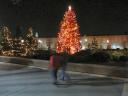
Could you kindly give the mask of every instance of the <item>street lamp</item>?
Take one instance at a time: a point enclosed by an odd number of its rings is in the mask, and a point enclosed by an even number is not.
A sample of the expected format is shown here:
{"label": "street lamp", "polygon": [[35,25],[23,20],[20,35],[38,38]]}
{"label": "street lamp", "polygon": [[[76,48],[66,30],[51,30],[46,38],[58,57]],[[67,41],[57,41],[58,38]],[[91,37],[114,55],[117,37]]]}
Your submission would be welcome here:
{"label": "street lamp", "polygon": [[107,45],[109,42],[109,40],[107,40]]}
{"label": "street lamp", "polygon": [[88,41],[85,37],[85,42],[87,42]]}
{"label": "street lamp", "polygon": [[21,43],[24,43],[24,40],[21,40]]}

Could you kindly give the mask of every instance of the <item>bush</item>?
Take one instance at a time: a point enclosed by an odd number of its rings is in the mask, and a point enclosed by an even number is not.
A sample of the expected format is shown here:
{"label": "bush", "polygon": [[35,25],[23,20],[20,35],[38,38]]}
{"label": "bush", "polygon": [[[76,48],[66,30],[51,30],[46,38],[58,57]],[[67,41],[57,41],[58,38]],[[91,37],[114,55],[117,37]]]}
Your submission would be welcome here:
{"label": "bush", "polygon": [[72,56],[69,56],[69,62],[78,63],[83,62],[83,60],[81,56],[74,55],[70,55]]}
{"label": "bush", "polygon": [[128,60],[128,56],[120,56],[119,59],[120,61],[127,62]]}
{"label": "bush", "polygon": [[99,51],[92,54],[92,51],[90,50],[84,50],[86,51],[81,51],[71,56],[70,56],[69,60],[70,62],[81,63],[94,63],[107,62],[111,60],[111,56],[106,52],[102,51]]}
{"label": "bush", "polygon": [[106,52],[102,51],[98,51],[100,52],[97,52],[93,54],[92,55],[92,61],[95,62],[100,62],[98,63],[103,62],[107,62],[111,60],[111,56]]}
{"label": "bush", "polygon": [[75,55],[80,56],[87,56],[92,54],[92,51],[89,49],[85,50],[83,50],[76,53]]}
{"label": "bush", "polygon": [[[117,62],[121,61],[122,62],[127,62],[128,60],[128,56],[121,55],[123,54],[120,52],[116,52],[114,51],[115,52],[112,51],[111,53],[111,49],[110,51],[102,50],[97,51],[99,50],[94,51],[87,49],[88,50],[83,50],[79,52],[75,53],[77,54],[69,55],[68,61],[69,59],[69,62],[80,63],[102,63],[103,65],[103,62],[107,62],[112,61]],[[33,56],[27,58],[40,59],[45,60],[49,60],[50,55],[50,51],[48,50],[37,50]]]}
{"label": "bush", "polygon": [[71,62],[78,63],[89,62],[90,61],[90,57],[92,53],[91,50],[83,50],[73,55],[69,56],[69,61]]}
{"label": "bush", "polygon": [[49,60],[50,55],[50,51],[48,50],[38,50],[34,53],[37,53],[32,56],[28,58],[31,58],[36,59]]}
{"label": "bush", "polygon": [[119,60],[119,56],[112,55],[112,61],[118,62]]}

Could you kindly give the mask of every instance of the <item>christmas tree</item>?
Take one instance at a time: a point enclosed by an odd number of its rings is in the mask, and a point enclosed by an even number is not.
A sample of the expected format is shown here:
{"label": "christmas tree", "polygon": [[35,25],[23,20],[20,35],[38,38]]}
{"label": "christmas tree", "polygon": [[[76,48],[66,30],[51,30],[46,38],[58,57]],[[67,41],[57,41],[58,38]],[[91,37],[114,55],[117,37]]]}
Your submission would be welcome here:
{"label": "christmas tree", "polygon": [[28,55],[32,55],[37,48],[38,45],[37,38],[34,37],[33,32],[33,28],[31,27],[30,26],[27,30],[26,34],[25,34],[24,38],[25,42],[24,40],[25,44],[25,48],[22,49],[25,49],[25,54]]}
{"label": "christmas tree", "polygon": [[80,45],[80,40],[79,27],[77,23],[75,12],[72,10],[71,6],[69,6],[67,11],[65,13],[62,22],[61,20],[60,28],[60,32],[58,33],[56,49],[57,53],[66,52],[70,54],[73,54],[79,51],[81,46]]}
{"label": "christmas tree", "polygon": [[92,41],[91,48],[94,49],[98,49],[98,43],[95,37],[94,37]]}
{"label": "christmas tree", "polygon": [[2,55],[6,55],[9,56],[13,55],[12,48],[13,50],[13,45],[11,33],[8,27],[4,26],[3,26],[1,30],[1,37],[2,35],[1,40],[1,46],[2,48],[1,49]]}

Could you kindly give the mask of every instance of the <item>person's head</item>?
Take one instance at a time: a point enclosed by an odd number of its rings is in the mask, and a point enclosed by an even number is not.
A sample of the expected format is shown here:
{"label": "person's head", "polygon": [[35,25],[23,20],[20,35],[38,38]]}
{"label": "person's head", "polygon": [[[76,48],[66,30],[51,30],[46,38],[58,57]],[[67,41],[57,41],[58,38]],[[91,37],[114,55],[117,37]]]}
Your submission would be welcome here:
{"label": "person's head", "polygon": [[68,54],[68,53],[64,51],[64,52],[59,53],[63,56],[67,56]]}
{"label": "person's head", "polygon": [[52,50],[51,52],[50,50],[50,56],[51,56],[56,54],[56,52]]}

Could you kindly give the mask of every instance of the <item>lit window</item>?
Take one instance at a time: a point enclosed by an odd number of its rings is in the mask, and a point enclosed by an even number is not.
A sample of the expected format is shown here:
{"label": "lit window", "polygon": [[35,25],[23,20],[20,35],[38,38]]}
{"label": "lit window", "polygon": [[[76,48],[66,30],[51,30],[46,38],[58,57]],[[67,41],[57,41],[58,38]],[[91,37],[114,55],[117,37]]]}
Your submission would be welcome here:
{"label": "lit window", "polygon": [[85,46],[82,46],[82,50],[85,50]]}
{"label": "lit window", "polygon": [[109,40],[107,40],[107,43],[109,43]]}
{"label": "lit window", "polygon": [[85,43],[86,42],[89,40],[85,39]]}
{"label": "lit window", "polygon": [[42,41],[40,40],[37,41],[40,43],[42,43]]}
{"label": "lit window", "polygon": [[121,45],[117,44],[112,44],[112,49],[118,49],[116,48],[123,49],[123,48]]}

